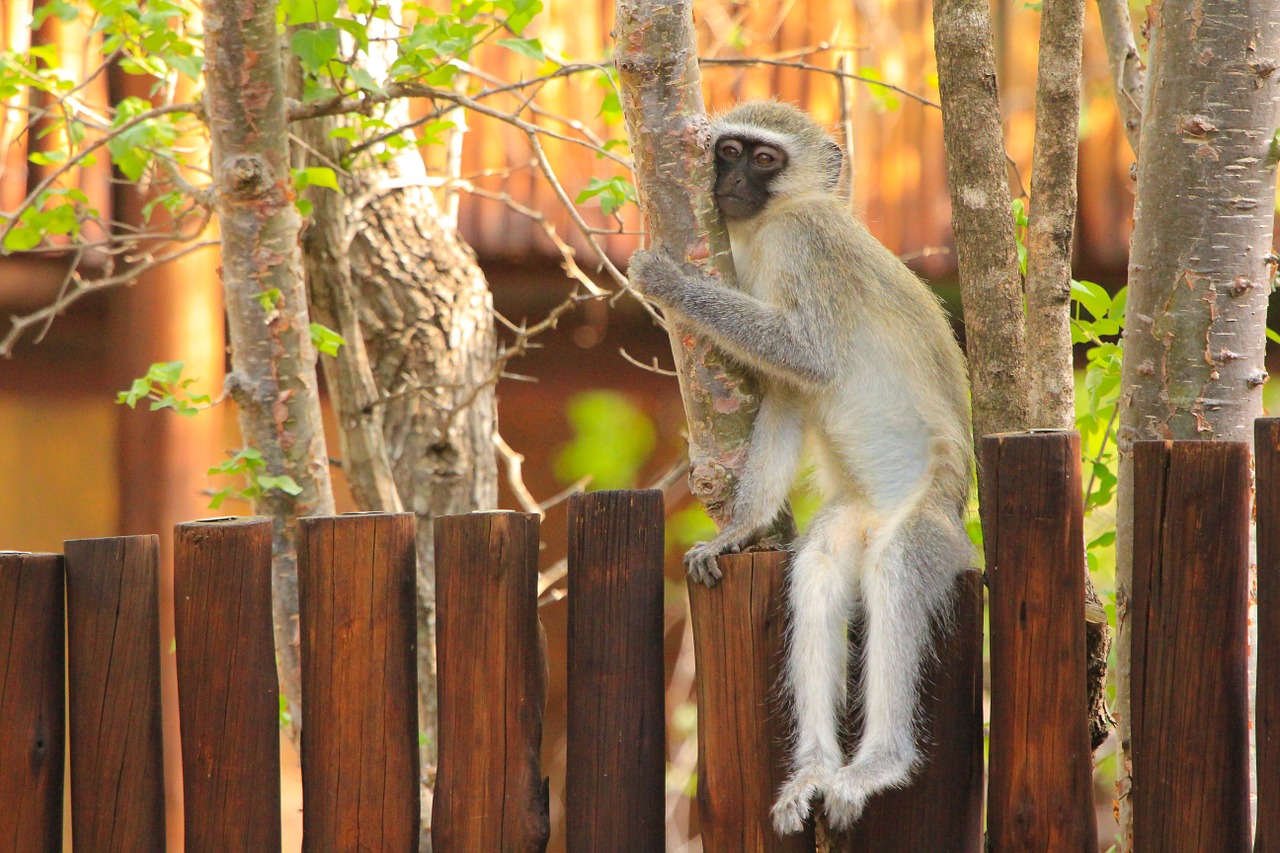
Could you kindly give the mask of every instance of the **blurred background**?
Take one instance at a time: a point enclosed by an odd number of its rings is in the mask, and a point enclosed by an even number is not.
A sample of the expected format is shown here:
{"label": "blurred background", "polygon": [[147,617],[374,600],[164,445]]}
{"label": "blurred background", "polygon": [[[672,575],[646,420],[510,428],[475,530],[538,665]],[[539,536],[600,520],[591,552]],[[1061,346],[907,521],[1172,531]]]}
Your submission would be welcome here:
{"label": "blurred background", "polygon": [[[209,494],[227,485],[205,472],[241,445],[232,402],[223,403],[191,419],[117,405],[116,395],[156,362],[183,362],[196,391],[217,396],[227,367],[217,248],[207,248],[145,273],[133,284],[82,299],[0,361],[0,549],[58,551],[65,538],[160,532],[164,561],[171,559],[170,527],[176,522],[249,509],[232,501],[214,513]],[[873,233],[939,290],[963,334],[957,290],[933,50],[930,4],[924,0],[707,0],[696,5],[702,56],[724,60],[764,57],[774,65],[706,64],[702,71],[708,107],[717,110],[745,98],[775,97],[804,106],[852,146],[854,203]],[[682,461],[684,419],[675,379],[634,364],[672,365],[667,336],[631,300],[581,302],[524,356],[510,363],[498,389],[501,435],[523,458],[524,485],[541,502],[575,485],[591,489],[649,486]],[[532,166],[526,137],[503,123],[472,114],[463,141],[456,227],[475,251],[491,286],[496,310],[513,323],[540,321],[571,292],[560,251],[520,206],[544,213],[591,275],[590,256],[553,190]],[[1124,283],[1132,210],[1131,153],[1120,125],[1094,9],[1089,7],[1085,39],[1075,274],[1113,292]],[[693,656],[680,558],[687,544],[706,535],[708,522],[679,479],[668,490],[668,851],[699,850],[693,804],[696,714],[692,686]],[[995,15],[1000,90],[1014,193],[1025,190],[1031,166],[1038,4],[998,0]],[[44,46],[77,82],[102,61],[100,43],[83,25],[50,17],[32,31],[30,2],[0,0],[0,50]],[[550,0],[530,29],[551,52],[594,61],[608,60],[613,9],[612,0]],[[541,610],[549,641],[550,679],[543,770],[551,776],[552,850],[563,849],[565,603],[550,593]],[[69,265],[102,265],[102,256],[69,250],[0,257],[0,315],[25,315],[55,301]],[[548,82],[538,94],[542,107],[579,120],[605,139],[624,136],[610,86],[590,74]],[[0,116],[0,210],[12,210],[53,166],[28,159],[48,141],[14,132],[14,116]],[[78,170],[73,181],[96,205],[136,222],[150,188],[123,179],[103,162]],[[588,150],[548,139],[546,150],[569,195],[623,173]],[[604,242],[614,263],[623,264],[637,244],[634,205],[607,217],[593,198],[578,205],[591,224],[622,223]],[[138,80],[111,68],[84,85],[85,101],[111,104],[139,90]],[[284,737],[287,849],[296,849],[300,824],[296,759]],[[1104,746],[1097,778],[1101,850],[1112,844],[1112,769]],[[564,556],[565,504],[549,506],[543,529],[543,566],[552,566]],[[479,72],[510,81],[526,73],[513,52],[481,49],[472,60]],[[162,626],[166,698],[173,709],[172,617]],[[798,65],[831,70],[838,64],[886,87],[859,82],[843,97],[837,77]],[[1095,561],[1095,583],[1109,602],[1111,568],[1105,557]],[[177,762],[169,762],[170,811],[182,797]],[[338,510],[355,509],[337,468]],[[176,752],[176,715],[166,718],[166,748]],[[1109,507],[1092,512],[1090,524],[1105,529]],[[501,507],[520,508],[504,480]],[[439,165],[440,149],[424,148],[429,165]],[[813,499],[797,494],[801,518]]]}

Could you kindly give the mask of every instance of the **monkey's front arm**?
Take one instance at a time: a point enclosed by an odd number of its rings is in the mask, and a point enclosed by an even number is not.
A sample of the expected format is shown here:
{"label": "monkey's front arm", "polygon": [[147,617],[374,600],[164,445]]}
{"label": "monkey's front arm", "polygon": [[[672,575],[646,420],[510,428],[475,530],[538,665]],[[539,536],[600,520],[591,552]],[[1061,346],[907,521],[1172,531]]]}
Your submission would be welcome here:
{"label": "monkey's front arm", "polygon": [[669,312],[674,312],[735,357],[762,373],[801,387],[826,384],[834,378],[832,359],[822,352],[820,342],[806,332],[804,320],[797,312],[788,312],[724,285],[710,276],[687,270],[663,253],[640,250],[633,254],[628,268],[632,285]]}

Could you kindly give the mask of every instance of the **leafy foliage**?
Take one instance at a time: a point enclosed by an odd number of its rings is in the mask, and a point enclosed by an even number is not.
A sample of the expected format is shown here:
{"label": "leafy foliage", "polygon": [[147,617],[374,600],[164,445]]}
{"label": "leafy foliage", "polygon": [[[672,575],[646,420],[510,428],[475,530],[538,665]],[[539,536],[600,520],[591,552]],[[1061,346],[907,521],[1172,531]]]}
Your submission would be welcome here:
{"label": "leafy foliage", "polygon": [[557,452],[554,467],[557,477],[567,483],[589,478],[591,489],[614,489],[635,487],[641,469],[656,446],[656,429],[647,415],[626,396],[614,391],[596,389],[577,394],[569,401],[567,415],[574,432],[574,438]]}
{"label": "leafy foliage", "polygon": [[226,461],[209,469],[207,473],[211,476],[220,475],[242,477],[243,486],[238,487],[232,486],[221,489],[213,493],[210,503],[210,509],[218,509],[227,498],[234,498],[254,502],[269,490],[276,489],[290,495],[301,494],[302,488],[288,475],[273,476],[265,473],[266,464],[259,449],[248,447],[239,451]]}
{"label": "leafy foliage", "polygon": [[145,376],[134,379],[129,389],[118,393],[116,402],[134,409],[140,400],[149,400],[151,412],[169,408],[184,417],[191,417],[212,404],[211,398],[206,395],[190,393],[190,387],[199,380],[192,378],[182,378],[184,362],[152,363]]}

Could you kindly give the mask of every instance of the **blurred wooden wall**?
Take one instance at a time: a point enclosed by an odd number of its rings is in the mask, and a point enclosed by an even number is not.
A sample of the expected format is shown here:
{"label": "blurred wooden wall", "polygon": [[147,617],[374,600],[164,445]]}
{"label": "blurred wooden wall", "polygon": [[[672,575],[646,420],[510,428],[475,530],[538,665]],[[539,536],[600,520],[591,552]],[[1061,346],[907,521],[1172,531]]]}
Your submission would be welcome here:
{"label": "blurred wooden wall", "polygon": [[[696,8],[703,57],[786,56],[825,43],[852,50],[852,65],[935,102],[937,97],[930,4],[925,0],[703,0]],[[939,111],[896,94],[894,107],[872,87],[854,86],[856,202],[875,234],[902,254],[950,248],[949,208]],[[1124,270],[1132,206],[1129,166],[1132,159],[1117,119],[1094,7],[1090,4],[1084,62],[1078,260],[1083,270],[1119,273]],[[460,175],[492,193],[508,193],[515,202],[547,213],[559,234],[581,250],[586,246],[544,179],[531,166],[532,154],[524,134],[494,119],[472,115],[465,140]],[[1016,168],[1010,176],[1029,190],[1036,53],[1040,15],[1023,0],[1000,0],[995,11],[1008,151]],[[742,98],[776,97],[805,106],[835,130],[840,115],[839,90],[835,77],[787,68],[706,67],[703,78],[710,108],[721,109]],[[525,261],[532,254],[552,259],[555,250],[536,223],[503,203],[462,194],[459,228],[483,258]],[[574,60],[608,61],[614,0],[546,0],[547,11],[530,29],[552,51]],[[28,25],[30,0],[0,0],[0,48],[23,51],[29,42],[56,46],[73,75],[100,60],[96,40],[77,24],[63,24],[52,16],[34,33]],[[549,82],[538,90],[537,103],[548,112],[583,122],[602,138],[622,138],[624,130],[597,117],[607,90],[597,72]],[[26,162],[30,140],[14,133],[16,113],[0,114],[0,166],[0,209],[12,209],[48,168]],[[545,145],[569,196],[576,196],[592,177],[610,178],[623,170],[587,149],[546,138]],[[482,73],[507,81],[534,78],[546,69],[499,47],[485,46],[471,58]],[[102,208],[110,195],[109,172],[104,159],[71,178]],[[624,260],[637,243],[634,235],[614,234],[601,237],[614,259]],[[932,276],[953,272],[954,259],[943,252],[919,260],[918,269]],[[107,90],[101,77],[82,93],[87,103],[101,103]],[[839,51],[829,50],[807,57],[813,65],[834,68]],[[591,224],[610,227],[594,201],[582,206]],[[575,135],[551,117],[524,112],[525,119]],[[486,102],[508,111],[517,107],[516,98],[502,96]],[[629,231],[639,226],[633,208],[623,219]],[[441,161],[439,149],[426,149],[429,161]],[[431,111],[433,104],[417,104],[420,114]]]}

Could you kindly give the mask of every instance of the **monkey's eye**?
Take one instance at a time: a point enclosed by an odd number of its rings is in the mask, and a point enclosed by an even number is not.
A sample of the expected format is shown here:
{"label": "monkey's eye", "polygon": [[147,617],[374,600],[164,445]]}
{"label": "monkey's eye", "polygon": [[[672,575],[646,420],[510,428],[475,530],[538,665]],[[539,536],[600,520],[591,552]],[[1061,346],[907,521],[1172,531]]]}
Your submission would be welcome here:
{"label": "monkey's eye", "polygon": [[720,144],[719,149],[720,156],[726,160],[731,161],[735,161],[743,154],[742,146],[736,142],[732,141],[725,141]]}
{"label": "monkey's eye", "polygon": [[761,169],[768,170],[775,169],[782,165],[783,158],[779,152],[770,146],[759,146],[754,150],[752,158],[754,165]]}

